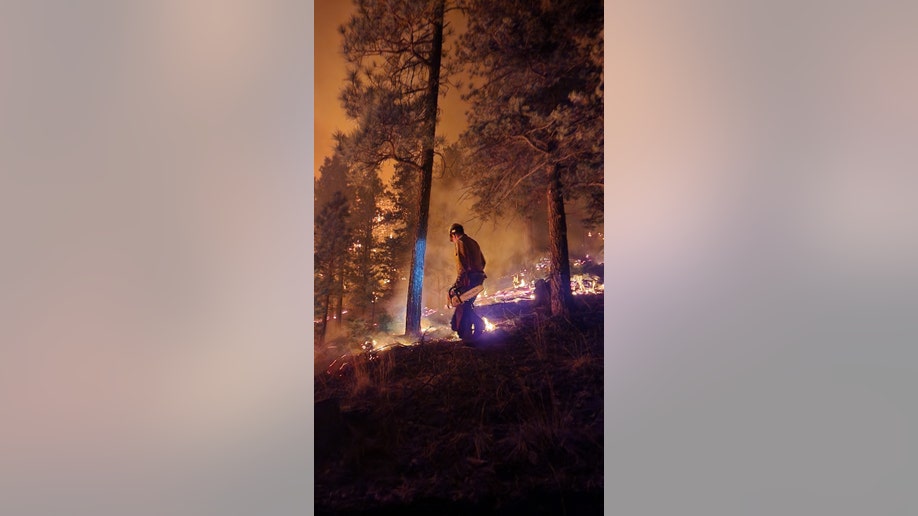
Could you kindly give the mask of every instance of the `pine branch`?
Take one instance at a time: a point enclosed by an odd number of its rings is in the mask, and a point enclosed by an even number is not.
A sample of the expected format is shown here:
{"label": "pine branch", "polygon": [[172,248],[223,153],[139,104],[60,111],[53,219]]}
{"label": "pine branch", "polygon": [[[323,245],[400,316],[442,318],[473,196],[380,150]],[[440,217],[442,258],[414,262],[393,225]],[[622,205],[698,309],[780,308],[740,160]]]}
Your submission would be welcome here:
{"label": "pine branch", "polygon": [[525,134],[521,134],[516,137],[521,139],[529,145],[533,149],[541,153],[546,155],[550,153],[549,150],[542,148],[527,135]]}

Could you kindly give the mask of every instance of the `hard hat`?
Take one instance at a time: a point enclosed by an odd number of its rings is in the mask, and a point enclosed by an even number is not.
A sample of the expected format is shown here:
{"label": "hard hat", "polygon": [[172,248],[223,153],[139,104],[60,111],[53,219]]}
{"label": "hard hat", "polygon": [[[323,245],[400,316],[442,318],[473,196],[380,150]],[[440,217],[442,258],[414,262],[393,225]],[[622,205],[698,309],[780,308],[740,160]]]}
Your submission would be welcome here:
{"label": "hard hat", "polygon": [[462,225],[457,223],[453,223],[450,227],[449,230],[450,238],[453,234],[457,234],[461,235],[464,234],[464,229]]}

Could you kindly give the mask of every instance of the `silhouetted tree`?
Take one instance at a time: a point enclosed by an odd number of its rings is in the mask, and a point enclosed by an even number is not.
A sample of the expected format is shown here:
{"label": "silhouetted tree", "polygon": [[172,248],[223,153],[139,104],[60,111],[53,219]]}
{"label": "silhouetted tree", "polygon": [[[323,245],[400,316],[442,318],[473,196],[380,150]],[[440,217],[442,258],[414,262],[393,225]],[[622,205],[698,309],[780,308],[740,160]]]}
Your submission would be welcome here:
{"label": "silhouetted tree", "polygon": [[358,129],[352,134],[337,136],[349,155],[375,167],[386,161],[392,160],[418,175],[419,193],[408,290],[406,318],[406,334],[417,336],[420,332],[421,300],[437,117],[438,99],[441,93],[441,63],[444,33],[445,0],[420,1],[414,0],[355,0],[356,13],[341,29],[344,55],[349,64],[349,82],[340,94],[346,114],[358,122]]}
{"label": "silhouetted tree", "polygon": [[340,148],[336,148],[335,154],[326,160],[320,168],[320,177],[315,181],[316,217],[316,259],[317,315],[323,322],[323,337],[330,311],[334,320],[341,325],[345,311],[349,314],[348,330],[364,333],[370,332],[376,321],[376,302],[390,296],[398,270],[395,266],[396,255],[392,253],[396,228],[405,226],[400,213],[394,208],[393,193],[384,187],[377,170],[361,163],[350,163]]}
{"label": "silhouetted tree", "polygon": [[320,211],[315,220],[315,265],[314,269],[315,281],[316,316],[321,319],[321,325],[316,340],[317,345],[324,344],[332,304],[336,303],[338,307],[336,318],[340,325],[344,291],[344,279],[347,273],[347,251],[351,243],[350,230],[348,226],[348,202],[342,191],[334,191],[331,199]]}
{"label": "silhouetted tree", "polygon": [[336,192],[346,193],[348,189],[347,183],[348,177],[348,169],[343,157],[338,149],[333,154],[333,155],[324,159],[323,163],[319,169],[319,177],[315,180],[314,187],[314,215],[318,216],[319,212],[332,200]]}
{"label": "silhouetted tree", "polygon": [[349,182],[352,199],[351,219],[353,242],[349,251],[349,258],[352,264],[349,289],[350,307],[354,309],[365,323],[363,330],[371,332],[377,314],[375,310],[376,302],[391,292],[394,278],[398,271],[395,267],[391,241],[394,237],[395,228],[401,226],[398,214],[393,205],[391,192],[385,189],[377,171],[361,166],[357,166],[351,171]]}
{"label": "silhouetted tree", "polygon": [[602,74],[603,4],[597,0],[546,0],[535,2],[524,0],[465,0],[460,4],[468,18],[468,31],[460,38],[459,57],[471,75],[471,85],[464,97],[470,104],[467,113],[469,126],[462,136],[468,155],[467,167],[474,192],[479,199],[476,206],[482,213],[497,216],[509,211],[524,213],[530,210],[537,195],[541,195],[547,207],[553,314],[567,314],[571,299],[565,199],[584,195],[591,214],[589,222],[596,225],[602,218],[603,78]]}

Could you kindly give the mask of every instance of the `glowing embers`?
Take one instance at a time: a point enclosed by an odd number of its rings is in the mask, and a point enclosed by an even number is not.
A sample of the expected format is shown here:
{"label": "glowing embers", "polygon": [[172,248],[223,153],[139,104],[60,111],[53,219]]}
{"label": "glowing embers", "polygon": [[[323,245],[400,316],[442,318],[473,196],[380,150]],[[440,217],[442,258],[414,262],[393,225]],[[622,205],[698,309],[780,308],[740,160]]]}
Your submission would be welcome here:
{"label": "glowing embers", "polygon": [[592,274],[584,273],[586,274],[576,274],[571,276],[571,290],[573,295],[592,294],[604,293],[604,286],[599,277]]}

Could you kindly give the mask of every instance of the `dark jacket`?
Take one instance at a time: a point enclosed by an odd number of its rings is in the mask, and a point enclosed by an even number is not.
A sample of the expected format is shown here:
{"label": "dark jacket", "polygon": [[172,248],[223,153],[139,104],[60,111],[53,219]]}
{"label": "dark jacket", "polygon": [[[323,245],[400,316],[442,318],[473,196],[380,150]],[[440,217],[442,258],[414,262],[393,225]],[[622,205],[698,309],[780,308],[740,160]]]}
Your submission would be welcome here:
{"label": "dark jacket", "polygon": [[466,289],[482,283],[485,278],[484,269],[486,262],[484,257],[477,242],[467,235],[463,235],[456,241],[457,273],[456,285],[462,289]]}

